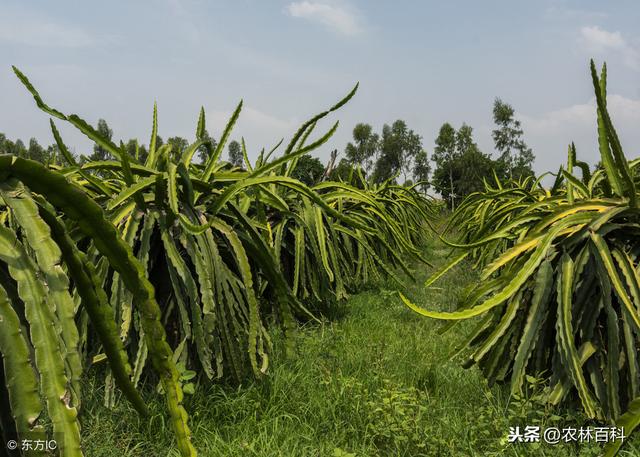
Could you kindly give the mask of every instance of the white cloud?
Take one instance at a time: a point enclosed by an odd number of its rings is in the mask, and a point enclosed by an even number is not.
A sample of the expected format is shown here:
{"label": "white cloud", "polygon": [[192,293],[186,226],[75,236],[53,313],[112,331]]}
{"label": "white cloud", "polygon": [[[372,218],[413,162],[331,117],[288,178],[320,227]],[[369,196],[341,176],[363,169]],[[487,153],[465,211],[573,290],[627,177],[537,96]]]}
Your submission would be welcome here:
{"label": "white cloud", "polygon": [[619,31],[610,32],[597,26],[583,26],[580,31],[580,40],[588,52],[599,54],[604,54],[612,52],[618,53],[622,58],[626,65],[636,70],[640,70],[640,52],[627,42]]}
{"label": "white cloud", "polygon": [[581,28],[581,35],[584,40],[586,45],[593,50],[600,52],[604,51],[610,48],[617,49],[624,49],[627,45],[620,32],[609,32],[597,26],[586,26]]}
{"label": "white cloud", "polygon": [[584,126],[587,124],[595,125],[595,106],[591,103],[579,104],[545,113],[538,117],[532,117],[525,115],[521,115],[523,125],[526,126],[527,131],[535,134],[552,133],[558,133],[571,127],[580,126]]}
{"label": "white cloud", "polygon": [[[579,158],[593,164],[600,160],[597,142],[597,126],[595,97],[587,102],[551,111],[535,116],[519,114],[525,134],[525,139],[532,148],[537,157],[536,162],[536,167],[539,172],[557,169],[558,165],[566,161],[567,146],[571,141],[575,141]],[[630,159],[638,157],[638,149],[633,149],[640,141],[640,131],[636,128],[640,117],[640,99],[632,99],[616,94],[610,94],[607,98],[607,106],[627,157]]]}
{"label": "white cloud", "polygon": [[[587,103],[572,105],[572,106],[548,112],[538,117],[534,117],[522,115],[523,124],[526,124],[527,130],[536,131],[541,133],[562,131],[568,127],[577,126],[586,126],[595,128],[596,122],[596,102],[594,97]],[[611,94],[607,96],[607,107],[610,113],[615,127],[617,119],[624,124],[633,122],[637,123],[640,119],[640,100],[636,100],[615,94]]]}
{"label": "white cloud", "polygon": [[[250,158],[255,158],[263,147],[268,150],[275,145],[280,138],[287,140],[294,134],[301,121],[294,119],[283,119],[248,105],[244,105],[237,124],[232,133],[231,138],[239,141],[243,137],[246,139],[248,152]],[[207,111],[207,124],[212,126],[210,132],[215,138],[220,134],[220,130],[226,125],[232,112],[220,110],[214,110],[212,111]]]}
{"label": "white cloud", "polygon": [[358,19],[354,13],[343,7],[326,3],[305,1],[293,2],[287,6],[286,10],[292,17],[301,18],[320,23],[334,31],[342,34],[352,36],[361,33],[362,29]]}

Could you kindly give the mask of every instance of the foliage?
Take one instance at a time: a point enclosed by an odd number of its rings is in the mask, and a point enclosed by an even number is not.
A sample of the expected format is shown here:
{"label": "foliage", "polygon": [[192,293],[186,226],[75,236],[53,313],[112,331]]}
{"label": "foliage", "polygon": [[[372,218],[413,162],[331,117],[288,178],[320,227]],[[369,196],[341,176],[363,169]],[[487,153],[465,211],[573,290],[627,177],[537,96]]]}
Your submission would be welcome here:
{"label": "foliage", "polygon": [[526,144],[522,138],[523,132],[520,121],[515,118],[515,111],[512,106],[504,102],[497,97],[494,102],[493,111],[493,118],[497,128],[492,131],[492,135],[496,149],[500,154],[498,161],[502,172],[501,178],[518,179],[524,177],[533,175],[532,166],[535,157],[531,149]]}
{"label": "foliage", "polygon": [[457,132],[449,123],[444,123],[435,142],[433,158],[436,163],[436,168],[433,175],[432,182],[434,189],[442,195],[444,201],[448,201],[453,210],[457,202],[461,201],[463,197],[484,188],[484,179],[492,174],[496,166],[495,162],[487,155],[481,152],[473,139],[473,129],[464,123]]}
{"label": "foliage", "polygon": [[426,192],[430,185],[429,180],[429,176],[431,171],[431,167],[429,163],[429,159],[426,151],[423,150],[415,155],[413,174],[415,180],[419,187],[422,192]]}
{"label": "foliage", "polygon": [[14,142],[10,140],[2,133],[0,133],[0,154],[9,154],[37,161],[41,163],[52,165],[60,165],[66,162],[60,154],[55,144],[47,147],[46,149],[38,143],[38,141],[34,138],[29,139],[29,145],[28,149],[20,139],[19,139]]}
{"label": "foliage", "polygon": [[[350,183],[356,187],[362,188],[363,184],[362,181],[358,179],[359,175],[357,169],[353,166],[345,159],[341,159],[337,166],[332,169],[329,175],[329,179],[333,181],[344,182]],[[364,175],[362,179],[366,179]]]}
{"label": "foliage", "polygon": [[339,208],[339,213],[324,213],[307,198],[300,199],[296,194],[290,192],[283,197],[291,210],[291,214],[279,214],[277,223],[273,225],[274,238],[283,242],[277,244],[276,252],[280,259],[280,265],[291,282],[292,290],[302,299],[313,303],[314,308],[325,307],[327,303],[347,297],[348,293],[368,282],[386,276],[397,279],[392,267],[399,267],[409,273],[404,255],[417,260],[423,259],[419,248],[422,243],[425,228],[422,221],[433,217],[433,211],[427,201],[414,190],[386,183],[382,185],[371,185],[361,179],[366,187],[361,191],[346,183],[324,182],[312,187],[330,207]]}
{"label": "foliage", "polygon": [[[186,425],[186,414],[181,405],[182,394],[174,376],[176,372],[167,353],[171,353],[165,339],[165,333],[159,321],[159,308],[153,297],[153,290],[142,274],[141,268],[97,204],[58,174],[30,161],[9,156],[1,156],[0,167],[3,171],[2,198],[23,231],[27,242],[36,251],[32,257],[15,236],[13,230],[3,226],[4,241],[11,243],[2,248],[12,283],[6,277],[3,287],[9,301],[2,305],[10,311],[20,309],[15,300],[25,303],[24,313],[30,329],[30,341],[35,349],[35,367],[40,376],[40,382],[55,435],[61,436],[60,450],[63,455],[81,455],[77,417],[80,396],[78,380],[82,368],[78,354],[79,336],[74,320],[74,303],[69,293],[69,279],[59,264],[63,259],[78,286],[78,293],[95,325],[105,329],[100,334],[104,346],[111,349],[107,354],[115,373],[125,373],[117,379],[123,390],[143,414],[145,410],[127,376],[130,369],[103,303],[98,305],[91,270],[83,270],[81,257],[68,238],[57,236],[60,231],[55,225],[55,217],[43,218],[30,194],[18,182],[23,180],[36,192],[46,193],[51,203],[79,224],[79,229],[94,242],[109,264],[121,274],[136,306],[140,307],[141,323],[146,332],[152,358],[163,382],[179,445],[185,455],[190,454],[189,431]],[[25,414],[29,421],[16,424],[17,433],[29,435],[38,425],[36,414],[25,409],[29,405],[39,404],[38,393],[27,384],[13,383],[16,379],[10,374],[8,387],[12,412]],[[29,372],[33,369],[28,358],[23,358],[9,368],[8,373]],[[18,328],[14,334],[15,344],[28,345]],[[38,278],[39,274],[46,278],[43,283]]]}
{"label": "foliage", "polygon": [[436,165],[431,183],[436,191],[448,202],[452,210],[466,197],[475,192],[481,192],[484,188],[484,181],[491,178],[495,174],[502,180],[511,180],[518,181],[533,174],[531,167],[535,158],[531,150],[522,139],[523,131],[519,120],[515,119],[513,107],[496,98],[494,105],[494,121],[498,127],[493,132],[495,146],[500,155],[497,160],[493,160],[490,155],[482,153],[473,139],[471,126],[464,124],[457,130],[449,123],[443,124],[435,141],[435,147],[432,157]]}
{"label": "foliage", "polygon": [[244,161],[241,146],[237,141],[234,140],[229,143],[228,150],[229,161],[232,165],[237,167],[241,167]]}
{"label": "foliage", "polygon": [[[183,403],[183,390],[194,391],[193,372],[203,381],[224,378],[239,382],[249,377],[262,378],[269,367],[271,340],[269,327],[280,326],[288,338],[295,332],[295,319],[314,318],[307,305],[320,313],[370,278],[395,277],[394,266],[408,269],[402,257],[421,258],[418,246],[424,235],[423,220],[433,214],[429,202],[415,191],[387,183],[358,189],[349,182],[323,182],[309,186],[293,177],[302,157],[326,143],[338,126],[308,142],[317,122],[352,98],[358,86],[334,106],[309,120],[297,131],[279,158],[263,151],[252,165],[242,142],[244,171],[220,159],[242,107],[240,102],[215,147],[206,130],[204,110],[199,115],[194,143],[175,136],[162,145],[157,132],[157,111],[154,106],[152,131],[147,152],[142,156],[137,141],[116,145],[105,121],[95,129],[76,115],[66,115],[46,105],[31,83],[16,69],[16,73],[44,113],[72,124],[95,143],[94,158],[79,164],[69,152],[52,120],[51,125],[57,148],[69,166],[46,168],[39,163],[6,155],[0,156],[0,191],[6,207],[2,212],[7,246],[3,259],[9,274],[1,289],[7,292],[6,312],[18,312],[5,320],[13,326],[1,332],[16,344],[37,349],[34,366],[23,357],[6,371],[0,390],[8,393],[14,418],[5,418],[4,422],[16,422],[20,437],[39,424],[29,422],[39,415],[31,411],[40,401],[32,381],[16,383],[12,373],[39,375],[54,433],[65,433],[63,455],[81,455],[77,414],[81,397],[78,379],[88,359],[97,365],[107,358],[110,366],[104,381],[105,404],[114,407],[116,384],[141,413],[147,411],[136,389],[141,380],[161,381],[158,390],[164,393],[181,455],[195,455]],[[37,303],[49,295],[51,315],[32,316],[34,311],[21,303]],[[11,264],[13,258],[20,258],[31,288],[23,288]],[[205,148],[204,163],[194,163],[193,157]],[[28,339],[21,336],[19,321],[31,332]],[[22,206],[29,209],[29,219],[20,219]],[[46,275],[69,275],[55,281]],[[35,278],[43,275],[48,279],[40,284]],[[50,244],[39,242],[51,236]]]}
{"label": "foliage", "polygon": [[171,146],[171,154],[177,157],[181,156],[190,144],[188,140],[178,136],[173,137],[168,137],[166,144]]}
{"label": "foliage", "polygon": [[148,151],[146,145],[139,145],[138,141],[134,139],[130,139],[125,146],[125,152],[132,158],[138,162],[143,163],[145,162],[148,156]]}
{"label": "foliage", "polygon": [[[614,421],[628,408],[635,408],[634,399],[639,396],[640,377],[638,355],[640,328],[640,262],[638,189],[632,173],[640,166],[640,160],[626,161],[606,107],[606,66],[599,78],[592,61],[591,71],[597,101],[598,135],[603,168],[592,173],[584,163],[577,161],[574,147],[570,146],[567,167],[559,172],[553,188],[543,189],[539,180],[526,179],[522,182],[496,183],[498,187],[470,196],[457,211],[453,224],[465,222],[467,231],[461,243],[449,243],[463,250],[462,254],[427,281],[428,286],[467,256],[475,257],[483,267],[480,286],[469,290],[458,310],[450,312],[430,311],[417,307],[403,297],[406,304],[423,315],[456,321],[483,315],[475,330],[465,343],[474,349],[465,365],[477,364],[490,382],[508,382],[513,395],[521,395],[525,377],[544,373],[550,384],[544,399],[552,405],[576,402],[590,419]],[[574,167],[582,168],[582,180],[574,175]]]}
{"label": "foliage", "polygon": [[433,186],[436,191],[441,194],[444,201],[449,201],[452,209],[454,208],[454,202],[456,194],[454,183],[454,164],[459,154],[456,148],[456,130],[448,123],[444,123],[441,127],[438,135],[435,141],[436,145],[432,154],[432,158],[436,164],[433,180]]}
{"label": "foliage", "polygon": [[[273,336],[274,352],[270,375],[260,383],[246,383],[238,387],[201,383],[187,400],[187,408],[192,414],[193,442],[212,457],[332,456],[336,449],[358,456],[453,457],[472,455],[515,457],[549,455],[564,457],[599,456],[601,443],[536,447],[532,442],[518,446],[505,442],[510,425],[531,425],[580,426],[587,418],[567,411],[549,413],[533,398],[539,391],[533,389],[519,400],[510,399],[498,386],[488,387],[478,370],[466,370],[447,358],[472,327],[470,322],[462,322],[457,331],[439,335],[439,326],[431,325],[393,299],[393,283],[382,282],[353,295],[336,311],[341,318],[306,324],[295,337],[297,358],[280,357],[287,345],[279,333]],[[87,376],[82,434],[89,454],[103,457],[175,455],[169,434],[157,432],[162,425],[162,407],[152,395],[147,396],[152,418],[139,420],[126,403],[120,402],[112,411],[102,406],[103,382],[96,372]],[[449,309],[464,288],[477,278],[469,268],[457,268],[455,274],[444,277],[440,287],[426,290],[419,287],[429,272],[419,263],[410,265],[418,277],[419,284],[407,283],[421,301],[438,304],[439,309]],[[424,255],[437,266],[446,261],[447,248],[430,239]],[[403,420],[391,413],[385,398],[389,398],[392,405],[407,404],[409,410],[421,412],[406,415]],[[384,423],[395,424],[409,440],[384,436]],[[624,446],[629,455],[638,450],[640,436],[632,436]],[[553,414],[563,415],[564,422],[553,421]],[[405,397],[401,402],[391,398],[394,393]]]}
{"label": "foliage", "polygon": [[345,154],[347,162],[354,167],[358,166],[363,169],[366,173],[369,173],[375,161],[375,157],[379,150],[380,144],[379,135],[373,132],[371,125],[362,123],[358,123],[353,130],[353,137],[354,143],[349,142],[345,148]]}
{"label": "foliage", "polygon": [[423,150],[422,145],[422,138],[407,126],[406,122],[398,119],[390,126],[386,124],[383,127],[382,134],[380,139],[379,154],[374,169],[372,177],[373,181],[380,183],[390,179],[394,179],[401,172],[405,182],[412,171],[414,157]]}
{"label": "foliage", "polygon": [[11,154],[17,156],[26,156],[26,148],[23,142],[19,139],[14,142],[7,138],[4,133],[0,133],[0,153],[5,154]]}
{"label": "foliage", "polygon": [[455,179],[454,184],[454,188],[457,195],[464,196],[483,190],[484,186],[484,180],[491,175],[494,170],[495,162],[487,155],[483,153],[474,145],[459,156],[453,165]]}
{"label": "foliage", "polygon": [[[198,147],[197,152],[197,157],[200,163],[206,163],[209,158],[213,152],[217,149],[217,141],[212,137],[210,135],[205,127],[203,132],[200,132],[200,139],[202,140],[202,144]],[[160,145],[158,143],[158,148]]]}
{"label": "foliage", "polygon": [[303,154],[299,159],[295,168],[292,172],[291,176],[309,186],[311,186],[319,182],[323,175],[325,168],[318,158],[314,157],[309,154]]}
{"label": "foliage", "polygon": [[[108,160],[113,158],[107,149],[103,146],[97,143],[93,147],[93,153],[87,158],[81,161],[99,161]],[[97,133],[102,137],[110,141],[111,141],[113,134],[112,130],[104,119],[99,119],[96,129]]]}

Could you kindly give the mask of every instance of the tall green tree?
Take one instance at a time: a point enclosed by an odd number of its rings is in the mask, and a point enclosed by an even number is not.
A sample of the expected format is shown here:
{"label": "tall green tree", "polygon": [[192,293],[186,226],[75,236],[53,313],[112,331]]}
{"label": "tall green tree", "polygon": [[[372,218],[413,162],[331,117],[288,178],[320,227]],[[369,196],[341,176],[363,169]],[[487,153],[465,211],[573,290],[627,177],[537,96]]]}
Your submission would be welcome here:
{"label": "tall green tree", "polygon": [[[89,161],[97,161],[112,160],[114,159],[108,151],[96,143],[93,148],[93,152],[88,158]],[[100,135],[110,140],[112,139],[113,133],[112,129],[108,125],[105,119],[99,119],[96,129]]]}
{"label": "tall green tree", "polygon": [[409,176],[413,174],[415,158],[419,153],[423,152],[422,137],[414,132],[413,130],[408,129],[404,133],[401,139],[402,148],[400,156],[400,169],[403,174],[405,183],[409,180]]}
{"label": "tall green tree", "polygon": [[27,149],[21,139],[19,139],[14,142],[8,139],[4,133],[0,133],[0,154],[9,154],[18,156],[22,157],[26,157]]}
{"label": "tall green tree", "polygon": [[423,149],[418,153],[416,154],[414,162],[413,174],[415,182],[419,182],[418,188],[423,192],[427,191],[430,185],[429,180],[431,169],[427,152]]}
{"label": "tall green tree", "polygon": [[373,132],[371,125],[362,123],[358,123],[353,130],[353,142],[349,142],[345,149],[345,155],[348,162],[353,166],[360,166],[368,175],[373,165],[375,156],[380,146],[380,136]]}
{"label": "tall green tree", "polygon": [[515,118],[515,112],[512,106],[502,101],[499,97],[494,100],[493,113],[493,118],[497,128],[493,130],[492,135],[496,149],[500,154],[498,161],[502,171],[503,177],[507,177],[513,179],[517,179],[524,176],[533,175],[532,167],[535,157],[532,150],[526,144],[523,139],[523,130],[521,126],[521,122]]}
{"label": "tall green tree", "polygon": [[136,139],[130,139],[125,145],[125,150],[129,156],[137,160],[139,163],[144,164],[148,156],[148,151],[146,145],[140,145]]}
{"label": "tall green tree", "polygon": [[308,154],[305,154],[299,157],[296,167],[292,172],[291,177],[299,180],[309,186],[313,185],[319,182],[324,172],[325,167],[319,159]]}
{"label": "tall green tree", "polygon": [[25,146],[22,140],[18,139],[15,143],[8,139],[5,134],[0,133],[0,154],[10,154],[36,161],[46,165],[59,165],[66,164],[66,162],[60,153],[57,145],[53,144],[46,147],[39,144],[36,138],[30,138],[28,147]]}
{"label": "tall green tree", "polygon": [[498,164],[487,154],[482,153],[473,138],[473,128],[465,123],[456,131],[450,124],[444,123],[437,138],[433,157],[437,165],[432,178],[432,184],[435,190],[439,192],[446,201],[450,202],[451,208],[455,209],[455,204],[471,193],[484,190],[484,179],[491,178],[493,171]]}
{"label": "tall green tree", "polygon": [[47,147],[46,152],[45,152],[47,159],[49,165],[69,165],[60,152],[60,150],[57,144],[52,144]]}
{"label": "tall green tree", "polygon": [[21,157],[25,157],[27,154],[27,149],[25,145],[21,139],[17,139],[13,147],[13,154]]}
{"label": "tall green tree", "polygon": [[215,139],[210,136],[209,132],[205,128],[202,138],[206,143],[202,145],[198,148],[198,158],[201,163],[205,163],[209,157],[211,153],[216,149],[217,143]]}
{"label": "tall green tree", "polygon": [[177,136],[168,138],[167,144],[171,145],[171,153],[174,157],[176,156],[180,156],[184,150],[188,147],[189,143],[187,139]]}
{"label": "tall green tree", "polygon": [[422,149],[422,138],[412,130],[408,128],[406,122],[402,120],[396,120],[391,126],[384,124],[380,144],[379,155],[374,167],[373,178],[374,182],[381,182],[394,177],[402,172],[406,182],[413,169],[413,159]]}
{"label": "tall green tree", "polygon": [[27,152],[27,158],[37,161],[44,164],[47,164],[49,158],[46,151],[38,142],[36,138],[31,138],[29,142],[29,146]]}
{"label": "tall green tree", "polygon": [[244,160],[241,146],[239,142],[234,140],[229,143],[228,148],[228,152],[229,162],[234,166],[238,167],[242,167]]}
{"label": "tall green tree", "polygon": [[484,179],[491,179],[496,163],[489,155],[483,153],[474,145],[468,149],[457,158],[454,165],[454,173],[457,178],[454,186],[457,197],[456,201],[459,201],[473,192],[480,192],[484,190]]}
{"label": "tall green tree", "polygon": [[358,174],[356,168],[350,164],[350,163],[347,159],[343,158],[339,162],[331,171],[329,175],[328,174],[328,179],[332,181],[344,182],[358,188],[364,188],[364,182],[360,178],[360,174]]}
{"label": "tall green tree", "polygon": [[435,145],[432,158],[436,164],[436,169],[434,172],[434,189],[441,194],[445,200],[449,200],[453,211],[455,205],[454,200],[455,196],[454,187],[454,163],[458,154],[458,149],[456,146],[456,130],[450,123],[446,122],[441,126],[438,136],[435,141]]}
{"label": "tall green tree", "polygon": [[464,122],[458,130],[455,135],[455,141],[456,155],[459,157],[468,151],[474,149],[478,149],[477,145],[473,139],[473,128]]}
{"label": "tall green tree", "polygon": [[[400,171],[399,148],[399,144],[397,137],[394,133],[391,126],[384,124],[380,142],[380,150],[374,167],[373,176],[374,182],[382,182],[395,176]],[[397,130],[403,129],[403,125],[396,121]]]}

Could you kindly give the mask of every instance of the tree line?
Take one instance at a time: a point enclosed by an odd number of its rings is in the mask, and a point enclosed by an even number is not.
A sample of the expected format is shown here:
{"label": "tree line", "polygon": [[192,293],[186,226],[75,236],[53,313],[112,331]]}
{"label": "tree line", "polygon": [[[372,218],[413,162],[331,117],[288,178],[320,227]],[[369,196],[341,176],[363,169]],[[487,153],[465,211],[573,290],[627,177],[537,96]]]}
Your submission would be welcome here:
{"label": "tree line", "polygon": [[[484,180],[494,180],[494,175],[502,181],[508,179],[520,179],[534,174],[532,167],[535,157],[532,150],[523,140],[524,132],[512,106],[496,97],[493,107],[493,119],[495,126],[492,135],[497,156],[493,158],[491,153],[482,153],[473,137],[473,128],[464,122],[458,129],[446,122],[441,126],[430,157],[424,146],[422,137],[407,126],[405,121],[397,120],[390,125],[384,124],[381,134],[375,133],[371,125],[359,122],[352,131],[353,140],[345,146],[342,159],[329,175],[331,179],[345,180],[359,168],[367,180],[380,183],[390,179],[408,185],[416,185],[420,191],[427,192],[430,188],[437,193],[454,208],[459,201],[471,193],[484,190]],[[318,158],[303,155],[293,175],[309,184],[317,182],[326,170]]]}
{"label": "tree line", "polygon": [[[484,179],[493,179],[494,174],[500,179],[519,179],[533,174],[532,166],[535,156],[523,139],[524,132],[512,106],[496,97],[493,107],[493,119],[495,126],[492,135],[497,156],[493,158],[491,153],[482,152],[474,140],[472,127],[464,123],[457,129],[446,121],[440,128],[430,157],[424,146],[422,137],[407,126],[406,122],[399,119],[389,125],[385,124],[380,134],[376,133],[370,124],[358,123],[353,130],[352,139],[345,147],[342,159],[336,164],[332,162],[326,166],[316,157],[309,155],[301,156],[292,176],[310,185],[326,177],[335,180],[347,180],[353,177],[357,168],[366,179],[379,184],[389,179],[408,185],[415,185],[425,193],[431,188],[453,207],[463,198],[473,192],[484,190]],[[35,138],[31,138],[27,146],[19,139],[13,142],[0,132],[0,153],[7,153],[53,165],[66,165],[55,143],[43,148]],[[147,147],[132,139],[122,145],[125,151],[139,162],[144,163],[148,152]],[[245,159],[239,141],[231,141],[228,146],[227,159],[232,166],[242,167]],[[78,162],[113,160],[110,154],[96,143],[90,156],[78,156]],[[167,144],[171,144],[173,153],[180,154],[189,144],[185,138],[175,136],[167,139]],[[204,137],[210,141],[211,147],[201,146],[197,154],[202,162],[217,143],[206,131]],[[104,119],[99,119],[96,128],[102,136],[112,139],[113,132]],[[158,146],[164,144],[163,138],[158,137]]]}
{"label": "tree line", "polygon": [[[30,138],[28,147],[20,138],[14,142],[7,138],[4,133],[0,133],[0,154],[10,154],[40,162],[44,164],[61,166],[68,165],[59,150],[58,146],[54,143],[46,147],[41,146],[35,138]],[[148,149],[146,145],[139,143],[137,139],[131,139],[122,145],[123,149],[140,163],[144,163],[148,155]],[[105,149],[96,143],[90,155],[73,154],[80,164],[93,161],[115,160],[113,156]],[[171,152],[180,154],[190,144],[187,139],[177,136],[167,138],[166,144],[172,144]],[[113,140],[113,132],[104,119],[99,119],[96,129],[99,134],[109,140]],[[216,141],[205,130],[204,139],[209,140],[211,149],[216,148]],[[208,149],[201,146],[198,150],[198,157],[202,161],[208,153]],[[157,136],[156,145],[158,148],[166,143],[161,136]],[[233,142],[235,148],[240,149],[238,142]],[[240,152],[240,163],[243,157]],[[229,145],[230,151],[233,145]],[[239,162],[236,157],[235,163]]]}
{"label": "tree line", "polygon": [[390,178],[408,185],[416,184],[425,193],[430,187],[453,207],[463,198],[473,192],[484,190],[484,179],[493,179],[494,173],[500,179],[519,179],[533,174],[532,166],[535,159],[533,152],[523,140],[524,132],[512,106],[496,97],[493,108],[493,118],[495,125],[492,135],[497,156],[493,158],[491,153],[482,153],[473,137],[473,128],[464,122],[458,129],[446,121],[440,128],[430,157],[423,145],[422,137],[409,128],[404,120],[397,120],[391,125],[384,125],[380,135],[374,132],[369,124],[357,124],[353,131],[353,141],[346,145],[343,161],[344,166],[360,167],[368,178],[375,182],[382,182]]}

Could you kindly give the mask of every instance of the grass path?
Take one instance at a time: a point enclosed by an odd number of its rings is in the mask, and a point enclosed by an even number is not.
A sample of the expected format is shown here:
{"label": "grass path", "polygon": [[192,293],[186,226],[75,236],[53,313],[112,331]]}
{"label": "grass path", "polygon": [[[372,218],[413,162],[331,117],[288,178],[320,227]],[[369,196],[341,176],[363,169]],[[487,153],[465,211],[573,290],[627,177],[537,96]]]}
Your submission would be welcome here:
{"label": "grass path", "polygon": [[[401,304],[391,284],[382,284],[352,296],[343,307],[343,316],[337,319],[303,327],[297,338],[297,356],[288,360],[279,351],[283,342],[277,335],[274,341],[276,348],[268,378],[264,381],[234,388],[218,386],[199,387],[187,403],[195,444],[202,456],[324,457],[387,456],[483,456],[488,455],[597,456],[599,448],[595,444],[543,446],[528,444],[516,448],[504,442],[509,425],[555,424],[560,419],[540,409],[534,400],[512,401],[508,408],[506,394],[499,386],[488,387],[477,369],[462,369],[459,358],[449,362],[448,357],[469,329],[469,323],[463,323],[444,335],[438,335],[439,323],[416,315]],[[159,456],[177,455],[171,448],[163,406],[151,395],[152,420],[140,420],[122,400],[112,412],[103,407],[101,377],[90,377],[86,391],[89,397],[84,405],[83,430],[86,455],[94,457]],[[423,266],[416,269],[417,283],[408,286],[408,295],[423,306],[451,309],[465,286],[475,279],[468,266],[462,265],[437,284],[439,288],[424,291],[421,286],[431,269]],[[427,251],[436,266],[444,261],[446,250],[434,244]],[[565,425],[580,426],[582,418],[569,415],[563,418]],[[639,455],[638,439],[623,455]]]}

